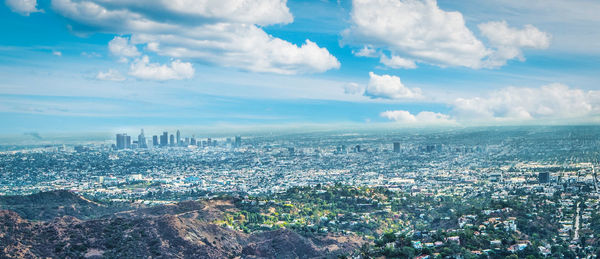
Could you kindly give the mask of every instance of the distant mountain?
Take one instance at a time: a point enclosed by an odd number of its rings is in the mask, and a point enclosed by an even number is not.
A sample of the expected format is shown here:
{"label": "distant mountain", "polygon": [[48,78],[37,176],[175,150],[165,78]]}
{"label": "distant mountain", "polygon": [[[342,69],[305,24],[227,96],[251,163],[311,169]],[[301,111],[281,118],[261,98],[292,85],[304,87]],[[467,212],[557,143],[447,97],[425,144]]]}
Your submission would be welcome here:
{"label": "distant mountain", "polygon": [[[36,212],[34,208],[26,211],[37,218],[48,218],[52,215],[58,215],[54,219],[43,221],[31,221],[12,211],[0,209],[0,257],[17,258],[150,258],[292,258],[335,257],[340,254],[352,252],[364,242],[361,238],[349,236],[333,236],[305,237],[286,229],[252,233],[246,233],[226,228],[214,223],[226,210],[236,210],[234,203],[230,200],[187,201],[176,204],[118,212],[99,218],[83,220],[72,215],[84,215],[104,206],[87,200],[75,194],[67,192],[53,192],[36,195],[4,197],[0,199],[2,206],[22,209],[29,203],[41,210]],[[47,201],[47,206],[42,205]]]}

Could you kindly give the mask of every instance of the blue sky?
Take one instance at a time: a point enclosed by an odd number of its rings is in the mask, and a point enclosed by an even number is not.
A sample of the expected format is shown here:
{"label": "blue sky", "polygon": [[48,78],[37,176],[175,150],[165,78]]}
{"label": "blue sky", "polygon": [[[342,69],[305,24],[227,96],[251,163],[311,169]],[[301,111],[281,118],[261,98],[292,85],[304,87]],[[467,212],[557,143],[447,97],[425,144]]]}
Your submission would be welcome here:
{"label": "blue sky", "polygon": [[600,94],[597,75],[600,70],[600,18],[593,12],[600,9],[598,1],[518,0],[459,1],[439,0],[272,1],[179,1],[180,7],[168,1],[116,1],[82,0],[6,0],[0,7],[0,109],[1,133],[118,130],[124,128],[181,126],[345,124],[403,127],[449,125],[453,126],[523,124],[597,124],[600,120]]}

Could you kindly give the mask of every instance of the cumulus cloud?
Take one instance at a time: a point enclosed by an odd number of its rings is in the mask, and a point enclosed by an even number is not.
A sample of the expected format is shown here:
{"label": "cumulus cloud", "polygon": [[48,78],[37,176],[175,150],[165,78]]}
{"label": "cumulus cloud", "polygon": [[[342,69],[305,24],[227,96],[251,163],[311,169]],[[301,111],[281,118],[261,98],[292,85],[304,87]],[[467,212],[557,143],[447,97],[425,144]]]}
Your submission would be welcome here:
{"label": "cumulus cloud", "polygon": [[525,25],[523,29],[518,29],[509,27],[505,20],[500,22],[490,22],[477,25],[483,36],[486,37],[491,45],[495,50],[489,57],[485,66],[496,67],[504,65],[508,60],[516,58],[523,61],[524,57],[522,52],[522,48],[527,48],[544,49],[549,47],[551,38],[549,34],[541,31],[532,25]]}
{"label": "cumulus cloud", "polygon": [[536,120],[559,119],[579,119],[592,116],[596,116],[600,114],[600,91],[586,91],[579,89],[574,89],[562,84],[551,84],[537,88],[523,88],[509,87],[491,93],[489,97],[459,98],[453,104],[453,112],[457,119],[465,121],[469,120],[478,121],[521,121]]}
{"label": "cumulus cloud", "polygon": [[58,51],[52,51],[52,54],[56,56],[60,56],[58,57],[62,56],[62,52]]}
{"label": "cumulus cloud", "polygon": [[195,1],[191,0],[169,1],[151,0],[142,2],[130,0],[119,1],[93,0],[53,0],[52,5],[54,10],[71,21],[71,27],[76,31],[106,32],[131,35],[131,44],[146,44],[146,50],[174,58],[190,58],[251,71],[287,74],[322,72],[340,67],[339,61],[324,48],[318,46],[315,42],[307,40],[301,45],[296,45],[267,34],[260,26],[276,24],[286,24],[292,22],[293,18],[284,0],[211,0]]}
{"label": "cumulus cloud", "polygon": [[130,38],[115,36],[108,44],[108,45],[110,53],[116,56],[121,57],[136,57],[140,55],[141,55],[136,46],[130,43]]}
{"label": "cumulus cloud", "polygon": [[130,66],[129,75],[142,79],[149,80],[155,80],[159,81],[188,79],[193,77],[195,71],[191,63],[187,62],[182,62],[179,60],[174,60],[168,65],[156,63],[150,63],[148,56],[142,56],[144,57],[135,60]]}
{"label": "cumulus cloud", "polygon": [[360,46],[371,45],[375,47],[387,49],[396,55],[409,59],[441,66],[462,66],[476,68],[480,67],[480,61],[489,54],[489,50],[473,34],[466,26],[462,14],[458,12],[447,12],[438,8],[436,0],[354,0],[351,15],[352,25],[342,33],[345,42]]}
{"label": "cumulus cloud", "polygon": [[8,7],[14,12],[18,13],[25,16],[29,16],[32,13],[37,12],[41,12],[41,10],[37,9],[37,0],[6,0],[5,2]]}
{"label": "cumulus cloud", "polygon": [[107,72],[103,72],[101,71],[97,74],[96,79],[110,81],[124,81],[126,78],[118,71],[113,69],[109,69]]}
{"label": "cumulus cloud", "polygon": [[407,111],[403,110],[390,110],[381,113],[380,116],[388,119],[394,121],[406,124],[455,124],[456,122],[450,118],[450,116],[444,114],[427,111],[423,111],[418,113],[419,114],[414,115]]}
{"label": "cumulus cloud", "polygon": [[422,97],[420,88],[409,88],[405,86],[401,81],[399,77],[395,76],[387,75],[377,75],[371,71],[369,74],[370,78],[369,82],[364,93],[364,95],[371,98],[392,99],[409,99],[420,98]]}
{"label": "cumulus cloud", "polygon": [[516,58],[523,60],[522,48],[536,48],[541,49],[549,47],[550,35],[541,31],[532,25],[527,25],[522,29],[510,28],[506,22],[491,22],[478,25],[480,31],[490,44],[489,48],[484,45],[465,24],[465,20],[460,12],[440,10],[436,0],[354,0],[351,15],[351,26],[342,32],[343,42],[353,46],[363,47],[360,51],[354,53],[358,56],[366,56],[363,50],[369,46],[370,53],[375,53],[377,49],[387,50],[391,53],[390,57],[382,55],[379,62],[391,68],[415,68],[417,63],[425,63],[443,67],[450,66],[459,66],[477,69],[484,67],[496,67],[504,65],[507,60]]}

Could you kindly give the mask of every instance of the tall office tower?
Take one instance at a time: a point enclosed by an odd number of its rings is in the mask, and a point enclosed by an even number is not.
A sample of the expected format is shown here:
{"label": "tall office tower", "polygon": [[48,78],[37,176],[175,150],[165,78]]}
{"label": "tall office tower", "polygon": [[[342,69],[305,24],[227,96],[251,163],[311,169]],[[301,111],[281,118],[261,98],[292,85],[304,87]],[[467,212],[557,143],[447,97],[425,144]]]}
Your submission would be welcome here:
{"label": "tall office tower", "polygon": [[393,149],[395,153],[400,153],[400,143],[398,142],[394,142],[393,145]]}
{"label": "tall office tower", "polygon": [[181,143],[182,145],[181,140],[180,132],[178,129],[176,132],[176,142],[177,146],[182,146]]}
{"label": "tall office tower", "polygon": [[161,147],[165,147],[168,146],[168,132],[164,131],[160,138],[160,145]]}
{"label": "tall office tower", "polygon": [[361,152],[361,148],[360,145],[356,145],[354,148],[354,152],[360,153]]}
{"label": "tall office tower", "polygon": [[207,146],[212,146],[212,141],[210,137],[207,139]]}
{"label": "tall office tower", "polygon": [[158,137],[157,135],[153,135],[152,139],[153,147],[157,147],[159,146]]}
{"label": "tall office tower", "polygon": [[538,177],[539,184],[540,183],[548,183],[549,181],[549,172],[539,172]]}
{"label": "tall office tower", "polygon": [[241,136],[236,136],[235,139],[234,146],[237,147],[241,147]]}
{"label": "tall office tower", "polygon": [[127,149],[131,149],[131,136],[129,136],[125,134],[124,133],[125,139],[125,148]]}
{"label": "tall office tower", "polygon": [[124,134],[116,134],[116,149],[119,150],[124,149],[125,147],[125,138]]}
{"label": "tall office tower", "polygon": [[185,137],[185,139],[182,146],[189,146],[190,142],[190,138],[189,137]]}
{"label": "tall office tower", "polygon": [[138,144],[139,148],[147,148],[146,139],[144,134],[144,130],[142,129],[141,128],[141,132],[138,136]]}
{"label": "tall office tower", "polygon": [[172,133],[170,136],[170,140],[169,142],[170,146],[175,146],[175,137]]}
{"label": "tall office tower", "polygon": [[193,146],[197,145],[196,140],[194,135],[193,135],[190,140],[190,145],[194,145]]}

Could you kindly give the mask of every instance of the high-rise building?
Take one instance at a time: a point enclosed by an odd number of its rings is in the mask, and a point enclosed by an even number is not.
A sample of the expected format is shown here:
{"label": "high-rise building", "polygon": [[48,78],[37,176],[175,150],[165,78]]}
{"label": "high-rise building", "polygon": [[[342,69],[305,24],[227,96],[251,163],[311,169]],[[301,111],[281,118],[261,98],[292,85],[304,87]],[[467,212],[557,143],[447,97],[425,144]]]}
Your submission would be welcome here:
{"label": "high-rise building", "polygon": [[354,152],[360,153],[361,151],[361,146],[360,145],[356,145],[354,148]]}
{"label": "high-rise building", "polygon": [[207,139],[207,146],[212,146],[212,141],[210,137],[208,138]]}
{"label": "high-rise building", "polygon": [[124,149],[125,147],[125,134],[116,134],[116,149],[119,150]]}
{"label": "high-rise building", "polygon": [[170,142],[169,140],[170,146],[175,146],[175,137],[172,133],[170,136]]}
{"label": "high-rise building", "polygon": [[132,148],[131,143],[132,143],[131,140],[131,136],[129,136],[125,134],[124,133],[125,137],[125,147],[126,149],[130,149]]}
{"label": "high-rise building", "polygon": [[176,142],[177,146],[182,146],[181,143],[182,145],[181,140],[180,132],[178,129],[176,132]]}
{"label": "high-rise building", "polygon": [[138,136],[138,144],[139,148],[147,148],[146,139],[144,134],[144,130],[142,129],[141,128],[141,132]]}
{"label": "high-rise building", "polygon": [[161,147],[165,147],[168,146],[168,132],[165,131],[160,137],[160,145]]}
{"label": "high-rise building", "polygon": [[190,145],[194,145],[193,146],[197,145],[196,140],[194,134],[190,140]]}
{"label": "high-rise building", "polygon": [[394,142],[393,145],[393,149],[395,153],[399,153],[400,151],[400,142]]}
{"label": "high-rise building", "polygon": [[538,175],[538,179],[539,183],[548,183],[549,181],[549,172],[539,172]]}
{"label": "high-rise building", "polygon": [[153,135],[152,139],[153,147],[158,147],[159,145],[158,137],[157,135]]}
{"label": "high-rise building", "polygon": [[235,138],[234,147],[241,147],[241,143],[242,145],[241,140],[242,142],[241,136],[236,136]]}

